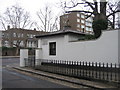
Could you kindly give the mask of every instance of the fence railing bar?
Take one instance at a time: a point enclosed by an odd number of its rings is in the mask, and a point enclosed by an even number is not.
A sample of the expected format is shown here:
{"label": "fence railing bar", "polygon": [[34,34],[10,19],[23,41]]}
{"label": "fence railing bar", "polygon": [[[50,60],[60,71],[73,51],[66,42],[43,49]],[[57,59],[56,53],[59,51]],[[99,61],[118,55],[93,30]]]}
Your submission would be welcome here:
{"label": "fence railing bar", "polygon": [[[35,67],[37,68],[44,69],[44,70],[56,73],[67,75],[78,77],[82,77],[80,76],[87,78],[91,78],[103,80],[110,81],[115,81],[120,82],[120,76],[119,78],[120,72],[119,73],[120,67],[120,65],[119,65],[115,63],[116,64],[109,63],[111,64],[106,63],[96,62],[92,62],[76,61],[60,60],[56,60],[40,59],[36,59],[36,60],[32,58],[27,58],[23,59],[25,60],[25,66],[27,67],[31,67],[35,68]],[[42,68],[41,67],[42,65]]]}

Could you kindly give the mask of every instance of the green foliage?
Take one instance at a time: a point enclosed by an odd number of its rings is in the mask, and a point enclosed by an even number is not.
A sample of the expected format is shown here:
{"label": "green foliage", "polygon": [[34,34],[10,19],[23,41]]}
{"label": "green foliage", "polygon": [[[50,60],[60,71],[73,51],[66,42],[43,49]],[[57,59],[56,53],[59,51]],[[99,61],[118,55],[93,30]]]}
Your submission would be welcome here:
{"label": "green foliage", "polygon": [[93,21],[92,28],[93,26],[93,30],[104,30],[108,28],[108,24],[107,20],[99,19],[101,20],[97,20]]}
{"label": "green foliage", "polygon": [[94,34],[95,38],[99,38],[101,35],[101,30],[104,30],[108,28],[108,24],[107,20],[101,19],[99,20],[97,20],[93,21],[92,27],[93,27]]}
{"label": "green foliage", "polygon": [[2,50],[12,50],[16,48],[17,47],[2,47],[1,46]]}
{"label": "green foliage", "polygon": [[85,35],[85,40],[90,40],[95,39],[94,35]]}
{"label": "green foliage", "polygon": [[85,36],[79,39],[77,39],[81,41],[82,39],[82,41],[91,40],[95,39],[95,36],[93,35],[85,35]]}

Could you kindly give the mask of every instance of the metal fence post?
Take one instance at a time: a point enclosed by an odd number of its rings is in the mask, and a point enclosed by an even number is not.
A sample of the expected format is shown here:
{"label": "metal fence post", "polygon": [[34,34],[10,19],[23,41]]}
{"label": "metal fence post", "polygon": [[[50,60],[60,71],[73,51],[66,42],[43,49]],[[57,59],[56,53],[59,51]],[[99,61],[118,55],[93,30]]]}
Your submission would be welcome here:
{"label": "metal fence post", "polygon": [[101,79],[101,63],[99,61],[99,79]]}
{"label": "metal fence post", "polygon": [[111,70],[112,70],[110,74],[110,80],[112,80],[112,72],[113,74],[112,66],[112,62],[110,65]]}
{"label": "metal fence post", "polygon": [[87,67],[87,62],[85,62],[85,66],[86,64],[85,69],[85,73],[86,75],[85,76],[87,77],[87,69],[88,65]]}
{"label": "metal fence post", "polygon": [[94,73],[94,69],[93,71],[94,65],[93,61],[92,63],[92,76],[94,79],[94,74],[93,76]]}
{"label": "metal fence post", "polygon": [[82,63],[82,71],[84,77],[84,60]]}
{"label": "metal fence post", "polygon": [[107,62],[106,67],[107,71],[106,69],[107,75],[107,80],[109,80],[108,73],[109,75],[109,69],[108,64]]}
{"label": "metal fence post", "polygon": [[97,62],[95,62],[95,78],[97,78],[98,69],[97,68]]}
{"label": "metal fence post", "polygon": [[115,81],[117,80],[116,75],[117,77],[116,73],[117,75],[117,67],[116,66],[117,66],[115,62]]}
{"label": "metal fence post", "polygon": [[82,70],[81,66],[82,68],[81,62],[82,61],[78,62],[80,63],[79,67],[80,65],[80,71],[79,69],[80,73],[79,71],[81,77],[82,75]]}
{"label": "metal fence post", "polygon": [[104,72],[105,72],[104,69],[104,62],[103,64],[103,76],[102,74],[103,78],[103,81],[105,79]]}
{"label": "metal fence post", "polygon": [[78,76],[78,68],[79,70],[78,65],[78,61],[75,63],[77,63],[76,67],[77,65],[77,78]]}
{"label": "metal fence post", "polygon": [[91,77],[91,73],[90,75],[91,71],[91,64],[90,66],[91,63],[89,61],[89,68],[88,69],[89,77]]}
{"label": "metal fence post", "polygon": [[118,88],[120,88],[120,76],[119,78],[120,74],[120,62],[118,65]]}

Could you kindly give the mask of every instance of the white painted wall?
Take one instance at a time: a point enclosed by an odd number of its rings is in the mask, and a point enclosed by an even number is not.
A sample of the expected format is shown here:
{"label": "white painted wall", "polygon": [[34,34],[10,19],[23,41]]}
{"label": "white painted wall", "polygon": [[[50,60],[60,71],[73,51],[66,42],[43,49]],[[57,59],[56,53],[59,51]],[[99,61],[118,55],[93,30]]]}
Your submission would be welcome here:
{"label": "white painted wall", "polygon": [[28,58],[28,49],[20,49],[20,67],[25,67],[25,60],[23,59]]}
{"label": "white painted wall", "polygon": [[118,61],[120,65],[120,29],[118,32]]}
{"label": "white painted wall", "polygon": [[69,41],[75,41],[82,38],[83,37],[85,36],[76,35],[70,34],[68,35],[69,37]]}
{"label": "white painted wall", "polygon": [[40,48],[41,49],[36,49],[35,54],[35,60],[36,58],[35,64],[37,65],[41,65],[40,59],[42,58],[42,49]]}
{"label": "white painted wall", "polygon": [[[103,31],[102,35],[99,39],[95,40],[87,41],[68,42],[69,41],[69,37],[68,35],[62,36],[64,35],[60,36],[61,35],[57,36],[43,38],[39,41],[41,41],[42,44],[44,40],[48,42],[47,43],[46,45],[41,45],[43,55],[43,59],[65,60],[78,61],[96,62],[113,63],[118,63],[118,40],[119,40],[118,37],[118,31],[120,34],[120,30],[112,30],[108,31]],[[56,46],[57,48],[56,53],[57,51],[56,56],[50,56],[49,53],[49,42],[56,42]],[[39,44],[38,46],[40,46]],[[120,50],[119,48],[119,52]],[[120,48],[120,45],[119,47]]]}
{"label": "white painted wall", "polygon": [[[64,42],[65,44],[64,40],[64,36],[63,35],[61,36],[47,37],[42,39],[41,41],[42,45],[41,49],[42,48],[43,55],[43,59],[64,59],[63,54],[65,53],[63,51],[65,47],[63,46],[65,46]],[[56,51],[56,56],[52,55],[49,55],[49,42],[56,42],[56,48],[57,46]],[[62,51],[62,55],[61,53]],[[40,43],[39,42],[39,44],[40,44]]]}
{"label": "white painted wall", "polygon": [[70,53],[65,55],[67,59],[68,57],[72,60],[83,61],[97,62],[112,63],[118,63],[118,31],[116,30],[114,31],[107,31],[103,32],[102,36],[99,39],[91,41],[87,41],[73,42],[67,44],[66,46],[67,46],[65,51],[69,52]]}

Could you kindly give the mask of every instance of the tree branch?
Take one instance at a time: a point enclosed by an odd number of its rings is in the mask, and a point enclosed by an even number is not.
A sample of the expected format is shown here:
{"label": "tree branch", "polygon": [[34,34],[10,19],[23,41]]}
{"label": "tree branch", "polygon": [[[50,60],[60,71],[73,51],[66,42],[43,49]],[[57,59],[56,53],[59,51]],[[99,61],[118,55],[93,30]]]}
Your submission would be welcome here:
{"label": "tree branch", "polygon": [[120,12],[120,10],[116,10],[118,11],[115,11],[111,13],[108,15],[107,14],[107,18],[112,15],[118,12]]}
{"label": "tree branch", "polygon": [[71,6],[67,7],[69,6],[66,6],[66,2],[65,4],[65,8],[73,8],[79,5],[80,4],[87,4],[85,3],[80,3],[74,4],[74,5],[70,7]]}
{"label": "tree branch", "polygon": [[73,11],[66,11],[66,13],[75,12],[80,12],[89,13],[93,14],[93,12],[87,11],[81,11],[83,10],[79,11],[81,10],[77,11],[79,10],[75,10]]}
{"label": "tree branch", "polygon": [[92,16],[92,12],[90,15],[87,15],[86,19]]}
{"label": "tree branch", "polygon": [[81,0],[83,1],[89,5],[94,12],[94,9],[96,9],[92,6],[96,4],[89,2],[85,0]]}

